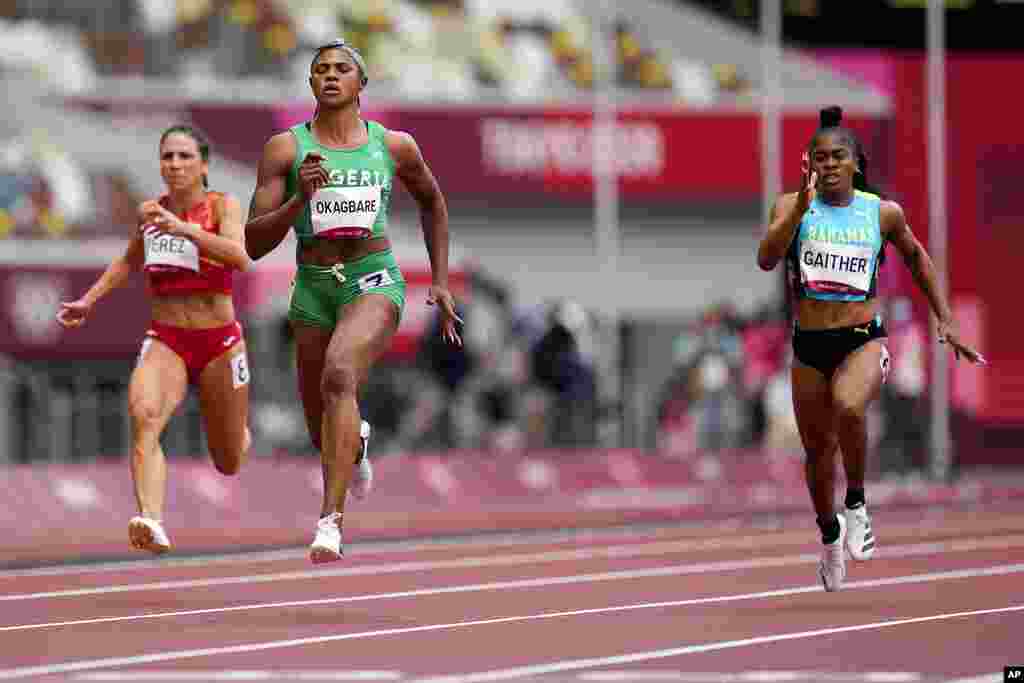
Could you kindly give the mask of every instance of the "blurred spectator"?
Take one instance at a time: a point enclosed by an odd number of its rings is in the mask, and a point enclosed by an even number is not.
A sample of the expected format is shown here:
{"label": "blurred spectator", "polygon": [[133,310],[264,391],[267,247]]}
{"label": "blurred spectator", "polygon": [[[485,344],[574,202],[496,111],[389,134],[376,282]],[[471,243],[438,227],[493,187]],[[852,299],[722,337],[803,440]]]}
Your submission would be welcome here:
{"label": "blurred spectator", "polygon": [[94,219],[94,198],[90,179],[77,163],[48,139],[43,131],[38,130],[21,137],[7,140],[0,147],[3,151],[0,155],[0,235],[12,234],[24,237],[38,237],[57,238],[66,236],[75,226]]}
{"label": "blurred spectator", "polygon": [[782,454],[802,455],[802,445],[793,407],[791,374],[792,352],[791,345],[786,345],[782,365],[769,379],[764,387],[760,403],[764,418],[763,438],[759,442],[768,450]]}
{"label": "blurred spectator", "polygon": [[886,320],[889,337],[887,345],[891,353],[890,372],[887,382],[883,385],[880,406],[884,413],[882,432],[878,447],[878,469],[880,474],[905,474],[926,465],[926,454],[929,412],[922,403],[927,381],[927,343],[924,325],[915,319],[911,299],[899,296],[889,302]]}
{"label": "blurred spectator", "polygon": [[[469,334],[463,331],[464,343],[460,346],[444,342],[441,337],[441,316],[435,310],[420,342],[418,364],[442,391],[434,413],[439,445],[446,448],[454,447],[456,440],[452,420],[453,405],[460,387],[477,366],[476,351],[469,339]],[[465,322],[467,326],[471,325],[474,314],[467,311],[466,306],[460,303],[457,307],[458,314]]]}
{"label": "blurred spectator", "polygon": [[662,90],[671,89],[672,85],[671,74],[668,64],[660,58],[654,50],[644,48],[639,37],[627,21],[619,20],[614,28],[617,50],[617,62],[619,66],[618,81],[623,87],[638,87],[646,89]]}
{"label": "blurred spectator", "polygon": [[550,408],[547,412],[551,419],[550,430],[552,444],[558,446],[577,446],[593,444],[595,438],[596,410],[596,375],[592,359],[593,337],[592,325],[586,312],[578,303],[570,300],[557,301],[548,308],[545,328],[529,348],[532,377],[550,395]]}
{"label": "blurred spectator", "polygon": [[739,333],[739,322],[729,304],[719,304],[708,309],[694,326],[677,337],[674,346],[674,367],[657,400],[658,432],[659,449],[673,457],[690,457],[698,451],[717,451],[742,447],[750,441],[751,405],[743,383],[745,357]]}
{"label": "blurred spectator", "polygon": [[176,4],[162,0],[138,0],[141,28],[147,42],[144,70],[147,75],[159,75],[174,74],[177,67],[177,48],[176,31],[178,16]]}
{"label": "blurred spectator", "polygon": [[[30,74],[60,92],[69,94],[87,92],[94,88],[96,83],[96,72],[93,58],[88,54],[80,31],[71,25],[54,23],[43,23],[37,20],[11,21],[0,19],[0,71],[22,72]],[[59,60],[53,60],[53,45],[61,45],[61,56]]]}
{"label": "blurred spectator", "polygon": [[[544,100],[592,87],[594,77],[589,20],[568,0],[181,0],[98,0],[90,4],[43,2],[17,4],[7,15],[15,21],[0,23],[0,66],[49,74],[52,87],[65,91],[89,91],[101,76],[145,76],[176,80],[195,93],[210,93],[239,78],[291,83],[307,70],[312,48],[341,35],[366,55],[371,83],[412,99],[468,100],[492,92],[511,99]],[[650,45],[633,26],[622,20],[616,28],[617,81],[621,87],[656,92],[671,92],[690,104],[709,105],[718,91],[737,92],[750,85],[726,64],[713,74],[710,66],[675,59]],[[59,73],[55,70],[46,45],[61,44],[64,51]]]}

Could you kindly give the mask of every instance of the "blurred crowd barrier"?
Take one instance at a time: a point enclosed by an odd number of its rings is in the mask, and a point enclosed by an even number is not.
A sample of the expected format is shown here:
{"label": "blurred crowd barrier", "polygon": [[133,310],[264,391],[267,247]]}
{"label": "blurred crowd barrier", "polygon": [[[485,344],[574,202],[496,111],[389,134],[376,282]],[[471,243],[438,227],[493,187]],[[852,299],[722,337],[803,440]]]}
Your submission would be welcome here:
{"label": "blurred crowd barrier", "polygon": [[[763,452],[747,452],[741,457],[721,461],[718,467],[653,458],[633,449],[579,449],[494,457],[488,452],[424,453],[414,458],[384,458],[376,466],[376,486],[370,498],[347,505],[345,538],[357,548],[360,541],[440,537],[470,533],[515,533],[578,530],[635,523],[704,524],[757,517],[763,525],[788,524],[791,515],[809,525],[801,464]],[[177,555],[293,547],[294,557],[303,557],[316,516],[321,484],[319,463],[306,459],[279,458],[250,460],[236,477],[222,477],[207,464],[179,458],[170,461],[164,522]],[[3,481],[11,494],[0,499],[0,569],[12,569],[54,563],[140,557],[128,547],[127,522],[135,514],[130,475],[125,462],[104,460],[85,464],[54,464],[3,468]],[[1024,481],[1017,477],[969,476],[952,484],[905,479],[872,486],[870,494],[873,511],[910,506],[991,504],[1024,495]]]}

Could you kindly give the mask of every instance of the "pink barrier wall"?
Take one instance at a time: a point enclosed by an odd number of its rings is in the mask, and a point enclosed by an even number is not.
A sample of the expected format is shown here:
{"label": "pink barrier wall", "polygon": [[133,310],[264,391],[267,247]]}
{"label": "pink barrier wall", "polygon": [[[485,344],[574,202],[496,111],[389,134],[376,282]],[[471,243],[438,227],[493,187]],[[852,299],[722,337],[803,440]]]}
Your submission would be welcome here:
{"label": "pink barrier wall", "polygon": [[[377,487],[367,501],[350,503],[346,513],[346,537],[349,541],[432,536],[473,532],[601,526],[643,521],[688,520],[754,514],[810,514],[799,459],[752,452],[703,457],[683,463],[628,450],[610,451],[546,452],[515,456],[468,453],[381,458],[377,463]],[[320,501],[319,465],[315,460],[255,457],[235,479],[220,476],[205,459],[171,461],[165,523],[178,553],[305,545],[310,539]],[[127,462],[101,462],[85,465],[23,466],[0,469],[6,494],[0,501],[0,567],[130,555],[125,528],[135,509]],[[868,490],[873,506],[988,501],[1024,495],[1024,483],[1004,476],[997,480],[966,478],[955,485],[876,484]]]}

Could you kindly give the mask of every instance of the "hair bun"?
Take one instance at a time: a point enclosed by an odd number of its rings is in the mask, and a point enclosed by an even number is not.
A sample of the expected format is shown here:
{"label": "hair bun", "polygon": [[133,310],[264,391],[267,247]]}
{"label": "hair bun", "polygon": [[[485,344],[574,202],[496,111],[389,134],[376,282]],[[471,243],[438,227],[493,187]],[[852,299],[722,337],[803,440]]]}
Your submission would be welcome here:
{"label": "hair bun", "polygon": [[822,128],[830,128],[837,127],[840,125],[842,118],[842,109],[838,106],[831,106],[820,110],[820,124]]}

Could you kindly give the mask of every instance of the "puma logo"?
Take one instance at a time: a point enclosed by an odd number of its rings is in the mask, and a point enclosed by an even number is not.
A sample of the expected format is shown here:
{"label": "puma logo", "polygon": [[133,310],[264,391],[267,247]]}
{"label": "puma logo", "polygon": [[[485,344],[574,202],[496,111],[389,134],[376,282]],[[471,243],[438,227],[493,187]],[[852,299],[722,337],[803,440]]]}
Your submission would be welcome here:
{"label": "puma logo", "polygon": [[868,335],[870,332],[870,326],[865,326],[863,327],[855,327],[853,328],[855,332],[864,333],[862,334]]}
{"label": "puma logo", "polygon": [[236,336],[231,336],[225,339],[222,341],[224,347],[228,347],[232,345],[236,340]]}

